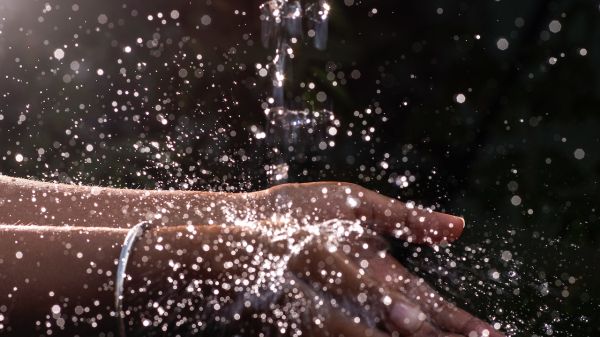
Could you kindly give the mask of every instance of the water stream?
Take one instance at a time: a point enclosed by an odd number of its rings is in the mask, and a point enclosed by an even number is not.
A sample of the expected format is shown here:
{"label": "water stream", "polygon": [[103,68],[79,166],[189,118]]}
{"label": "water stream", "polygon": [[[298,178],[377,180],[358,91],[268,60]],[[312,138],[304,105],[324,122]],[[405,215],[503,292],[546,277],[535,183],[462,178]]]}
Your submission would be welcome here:
{"label": "water stream", "polygon": [[[336,117],[330,109],[316,108],[321,103],[312,101],[308,102],[295,103],[294,108],[290,107],[285,95],[285,87],[297,84],[286,81],[286,72],[292,71],[293,59],[298,56],[295,50],[304,44],[309,44],[319,50],[324,50],[327,46],[330,5],[324,0],[308,3],[303,7],[300,1],[284,0],[271,0],[260,5],[261,35],[263,47],[275,51],[267,68],[271,72],[272,94],[267,99],[269,106],[265,111],[267,119],[267,143],[271,147],[273,163],[267,166],[267,174],[271,183],[282,183],[288,180],[289,164],[295,160],[304,161],[311,153],[318,152],[318,146],[329,141],[331,135],[327,133],[328,128],[333,126]],[[303,41],[307,37],[309,42]]]}

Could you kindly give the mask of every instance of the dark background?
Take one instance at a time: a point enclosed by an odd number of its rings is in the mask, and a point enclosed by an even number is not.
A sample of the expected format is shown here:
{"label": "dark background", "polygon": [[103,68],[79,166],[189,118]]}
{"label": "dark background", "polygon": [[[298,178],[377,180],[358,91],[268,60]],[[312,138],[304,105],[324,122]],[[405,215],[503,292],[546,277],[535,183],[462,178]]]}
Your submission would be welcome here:
{"label": "dark background", "polygon": [[[354,182],[405,201],[410,200],[465,216],[468,226],[463,240],[447,251],[397,245],[394,253],[466,308],[493,321],[518,336],[592,336],[599,333],[600,298],[598,193],[600,116],[600,9],[597,1],[384,1],[334,0],[327,51],[311,49],[309,37],[298,43],[286,83],[289,105],[329,107],[335,114],[338,134],[327,139],[336,143],[324,150],[308,149],[305,158],[289,155],[290,181],[339,180]],[[169,1],[137,1],[5,0],[0,2],[0,173],[44,180],[123,187],[245,191],[269,187],[264,167],[274,161],[271,149],[277,138],[259,139],[267,124],[264,101],[270,93],[270,80],[259,75],[255,64],[266,64],[273,50],[261,47],[258,2],[237,0]],[[52,56],[58,47],[66,54],[60,61]],[[314,98],[322,90],[328,97],[323,104]],[[310,148],[314,138],[305,138],[303,146]],[[466,97],[465,103],[457,103],[458,93]],[[180,15],[174,20],[170,12],[175,9]],[[312,81],[314,90],[305,88]]]}

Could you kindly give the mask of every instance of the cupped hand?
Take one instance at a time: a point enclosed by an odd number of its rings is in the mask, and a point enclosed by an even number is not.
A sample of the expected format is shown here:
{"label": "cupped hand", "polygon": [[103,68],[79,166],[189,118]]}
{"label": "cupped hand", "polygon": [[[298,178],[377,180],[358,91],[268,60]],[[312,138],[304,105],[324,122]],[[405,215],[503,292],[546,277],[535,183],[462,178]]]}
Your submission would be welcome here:
{"label": "cupped hand", "polygon": [[341,220],[312,221],[287,218],[276,222],[240,222],[234,225],[162,228],[153,232],[136,248],[129,294],[136,300],[130,302],[131,325],[150,335],[146,327],[162,327],[172,332],[217,333],[224,335],[242,330],[244,335],[329,336],[475,336],[500,336],[487,324],[452,306],[385,253],[383,241],[372,231],[365,230],[359,221]]}
{"label": "cupped hand", "polygon": [[[453,241],[460,237],[464,228],[464,220],[459,217],[434,211],[412,204],[405,204],[354,184],[335,182],[319,182],[313,183],[280,185],[265,191],[271,208],[281,213],[285,210],[297,218],[311,219],[315,221],[326,219],[337,219],[358,220],[364,226],[380,234],[387,234],[410,242],[434,244]],[[419,336],[442,335],[447,332],[467,336],[503,336],[488,324],[457,307],[443,298],[422,279],[411,273],[394,258],[385,254],[379,254],[365,261],[370,279],[380,285],[400,294],[405,306],[398,306],[393,315],[398,318],[404,317],[405,327],[402,335]],[[420,318],[418,320],[410,319],[411,316]]]}

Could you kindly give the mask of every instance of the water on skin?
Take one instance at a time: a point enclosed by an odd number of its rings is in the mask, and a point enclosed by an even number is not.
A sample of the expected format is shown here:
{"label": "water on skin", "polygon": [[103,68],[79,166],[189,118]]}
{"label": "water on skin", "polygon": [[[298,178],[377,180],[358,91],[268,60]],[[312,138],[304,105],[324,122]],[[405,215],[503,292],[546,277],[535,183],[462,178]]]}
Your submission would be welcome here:
{"label": "water on skin", "polygon": [[[315,244],[326,247],[330,251],[350,249],[348,239],[359,240],[366,234],[358,222],[340,221],[335,220],[314,224],[305,222],[301,223],[291,218],[282,217],[278,220],[285,222],[286,226],[273,226],[240,219],[235,222],[235,227],[272,238],[271,244],[280,245],[286,248],[273,254],[262,243],[242,240],[222,241],[223,237],[204,243],[192,269],[206,268],[214,263],[202,257],[218,246],[227,245],[229,252],[225,255],[218,254],[216,263],[221,264],[218,278],[181,278],[177,280],[170,279],[162,284],[173,285],[165,289],[147,288],[144,293],[143,311],[135,311],[130,319],[139,321],[132,323],[138,327],[144,327],[137,332],[146,335],[160,334],[168,331],[172,334],[176,332],[188,335],[206,334],[226,336],[231,333],[242,333],[251,336],[304,336],[325,320],[329,306],[334,302],[336,308],[345,307],[348,312],[352,312],[364,322],[374,326],[375,318],[367,311],[360,309],[356,300],[339,298],[336,303],[332,294],[314,289],[307,293],[305,280],[298,277],[289,265],[290,261]],[[330,268],[332,287],[336,282],[337,271]],[[244,271],[240,274],[237,264],[244,263]],[[172,265],[174,270],[181,268],[175,261]],[[356,258],[360,258],[360,250],[356,250]]]}
{"label": "water on skin", "polygon": [[[308,38],[316,49],[326,49],[328,34],[326,3],[322,1],[307,3],[303,6],[296,1],[271,1],[263,11],[264,18],[274,18],[275,7],[284,15],[280,22],[275,19],[264,20],[261,40],[274,56],[270,67],[273,85],[269,109],[281,107],[285,114],[268,116],[273,131],[264,133],[258,126],[252,131],[255,138],[285,144],[284,150],[292,146],[295,152],[301,151],[301,146],[313,146],[320,150],[333,147],[330,136],[351,134],[359,135],[366,145],[378,136],[374,120],[385,121],[385,116],[380,107],[357,108],[352,126],[341,126],[332,112],[315,117],[314,110],[290,109],[284,102],[285,73],[293,64],[289,51],[296,54],[291,38]],[[579,284],[577,276],[568,274],[555,277],[528,267],[517,253],[522,247],[491,250],[489,242],[483,241],[467,247],[440,246],[436,252],[410,246],[405,260],[414,272],[430,275],[431,281],[461,302],[467,292],[476,294],[482,300],[503,297],[516,302],[524,292],[533,293],[553,304],[570,297],[570,290]],[[67,47],[50,38],[48,49],[41,59],[52,58],[52,69],[28,65],[22,61],[11,60],[32,73],[44,72],[56,75],[65,87],[79,85],[76,80],[89,70],[94,81],[110,80],[111,88],[115,79],[122,77],[137,85],[139,78],[156,69],[147,69],[141,49],[137,50],[135,41],[118,41],[124,57],[106,62],[89,58],[75,60],[77,39]],[[172,181],[182,181],[180,187],[185,189],[194,184],[197,174],[211,177],[212,172],[199,162],[187,167],[179,161],[190,151],[177,137],[151,138],[146,135],[125,146],[135,150],[135,154],[149,157],[148,171],[163,169]],[[61,131],[72,137],[72,145],[57,144],[25,153],[19,144],[5,157],[19,166],[36,161],[43,165],[53,146],[60,150],[60,157],[83,166],[96,159],[94,152],[103,150],[111,134],[102,133],[102,137],[90,143],[77,139],[79,120],[72,119],[73,126]],[[585,322],[586,317],[568,317],[554,310],[550,304],[540,305],[536,322],[522,320],[521,313],[504,313],[501,300],[497,303],[479,303],[479,311],[498,327],[516,335],[523,329],[536,325],[538,335],[557,335],[561,332],[554,329],[555,322],[574,320]],[[264,319],[275,329],[280,323],[288,327],[298,321],[297,309],[302,303],[290,303],[291,307],[270,308],[268,304],[274,298],[289,290],[289,280],[281,281],[264,297],[255,296],[257,289],[267,284],[266,280],[255,279],[242,289],[253,294],[248,299],[252,308],[271,312]],[[108,110],[115,109],[114,115],[102,116],[94,127],[101,129],[106,120],[132,112],[131,121],[138,122],[144,115],[137,115],[147,103],[135,100],[149,88],[143,84],[138,87],[114,83],[114,87],[124,99],[106,103]],[[148,327],[165,322],[173,324],[179,320],[173,311],[164,309],[188,304],[189,299],[200,299],[202,294],[184,295],[174,302],[154,307],[154,303],[166,302],[175,289],[167,287],[161,297],[139,315],[137,323]],[[57,298],[56,304],[51,306],[41,324],[57,330],[69,322],[69,316],[84,318],[92,326],[107,316],[98,317],[93,308],[73,306]],[[235,319],[235,305],[245,304],[242,297],[233,301],[224,301],[218,296],[208,297],[212,305],[204,318],[196,322],[186,321],[186,328],[202,330],[200,323],[219,322],[215,319]],[[151,104],[152,119],[164,126],[174,122],[165,111],[170,99],[162,99]],[[107,33],[109,24],[118,25],[115,15],[97,14],[89,20],[94,26],[82,25],[87,30],[97,29],[102,34]],[[360,178],[379,176],[379,169],[388,170],[388,163],[396,159],[385,153],[377,158],[378,165],[361,169]],[[290,167],[287,160],[275,160],[267,172],[277,182],[286,181]],[[181,63],[172,77],[182,81],[203,76],[204,70]],[[161,44],[168,39],[165,32],[143,34],[143,44],[155,55]],[[407,170],[389,177],[389,183],[404,189],[420,179]],[[294,254],[290,251],[262,266],[262,272],[278,273],[286,268],[286,262]],[[168,25],[178,23],[181,13],[175,10],[159,14],[153,12],[143,19],[158,24],[164,19]],[[80,103],[72,95],[60,109],[76,111],[94,106],[88,102]],[[241,226],[250,226],[262,231],[269,230],[255,222],[232,215],[229,219]],[[170,205],[156,205],[155,210],[143,215],[169,221],[163,210],[170,209]],[[238,157],[216,151],[210,159],[233,165]],[[214,137],[230,138],[233,131],[224,124],[215,126]],[[0,302],[0,332],[5,328],[10,314],[9,309]],[[49,206],[41,203],[45,196],[40,194],[29,198],[39,212],[46,212]],[[53,3],[43,4],[40,19],[60,12],[58,7],[52,10]],[[95,269],[93,260],[81,255],[82,265],[96,273],[115,272]],[[33,113],[24,106],[25,112],[18,116],[20,124],[33,120]],[[209,27],[216,18],[202,13],[199,25]],[[403,163],[409,160],[413,145],[405,144]],[[236,241],[227,243],[240,249],[258,251],[255,245],[238,246]],[[59,8],[77,17],[77,5]],[[204,62],[205,55],[193,52],[192,57],[195,63]],[[75,182],[84,181],[89,183],[85,176],[61,177]],[[579,160],[590,154],[576,148],[574,156]],[[46,179],[58,180],[59,174],[49,169]],[[27,81],[14,74],[11,80],[24,86]],[[360,79],[361,73],[356,69],[347,72],[352,78]],[[28,257],[26,252],[16,250],[15,257],[19,260]],[[86,156],[75,160],[78,145]],[[508,247],[512,233],[494,240],[505,240]],[[521,198],[516,196],[510,201],[515,206],[521,203]],[[123,212],[135,214],[135,210],[123,205]],[[183,138],[195,138],[194,133],[181,133]],[[3,36],[9,34],[9,24],[2,28]],[[154,179],[144,169],[137,174]],[[456,96],[458,103],[464,103],[464,94]],[[113,64],[119,64],[118,71],[110,71]],[[276,233],[281,240],[290,233]],[[339,250],[339,242],[327,244]],[[98,188],[91,191],[92,196],[101,192]],[[36,22],[49,31],[51,26]],[[69,242],[65,242],[65,251],[70,251]],[[186,40],[175,41],[185,47]],[[188,211],[173,208],[173,213]],[[478,306],[471,303],[462,303],[473,308]],[[297,241],[289,247],[301,247]],[[248,157],[242,152],[238,160]],[[74,258],[78,258],[80,252],[73,252]],[[326,233],[337,239],[336,233]],[[128,58],[137,57],[132,64]],[[318,224],[316,231],[324,231]],[[205,209],[190,211],[209,212]],[[3,111],[2,119],[9,115]],[[187,124],[181,121],[182,128]]]}

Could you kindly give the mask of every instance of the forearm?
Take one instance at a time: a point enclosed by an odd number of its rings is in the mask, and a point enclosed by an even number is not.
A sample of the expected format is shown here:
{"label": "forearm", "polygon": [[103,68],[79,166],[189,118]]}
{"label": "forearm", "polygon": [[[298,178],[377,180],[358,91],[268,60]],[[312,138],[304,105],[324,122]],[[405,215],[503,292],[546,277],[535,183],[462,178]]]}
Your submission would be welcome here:
{"label": "forearm", "polygon": [[[117,320],[115,310],[115,281],[121,247],[128,230],[89,227],[24,226],[0,225],[0,306],[6,306],[6,312],[0,312],[4,317],[0,324],[0,335],[29,336],[52,330],[52,336],[75,335],[90,336],[117,331]],[[158,227],[151,230],[134,244],[131,258],[127,265],[127,273],[130,277],[126,283],[125,303],[144,299],[146,294],[136,292],[149,281],[163,291],[169,277],[173,278],[178,272],[169,265],[169,261],[182,262],[187,265],[186,261],[199,249],[200,245],[193,245],[194,241],[215,236],[214,226],[201,226],[195,240],[180,234],[188,231],[183,227]],[[157,249],[155,244],[164,245],[165,249]],[[179,249],[185,256],[176,254]]]}
{"label": "forearm", "polygon": [[243,217],[239,213],[254,209],[253,205],[264,196],[261,192],[241,194],[191,191],[154,191],[106,188],[48,183],[10,177],[0,176],[0,220],[5,223],[29,224],[51,226],[70,225],[90,227],[113,227],[128,228],[143,220],[149,220],[170,225],[188,225],[222,223],[233,217]]}
{"label": "forearm", "polygon": [[18,336],[33,335],[35,331],[42,332],[52,330],[54,335],[64,332],[89,333],[96,336],[99,332],[114,331],[115,319],[111,316],[114,300],[114,283],[117,259],[126,230],[119,230],[99,228],[77,228],[26,226],[9,226],[1,225],[0,230],[0,305],[5,305],[7,310],[4,314],[3,328],[0,332]]}

